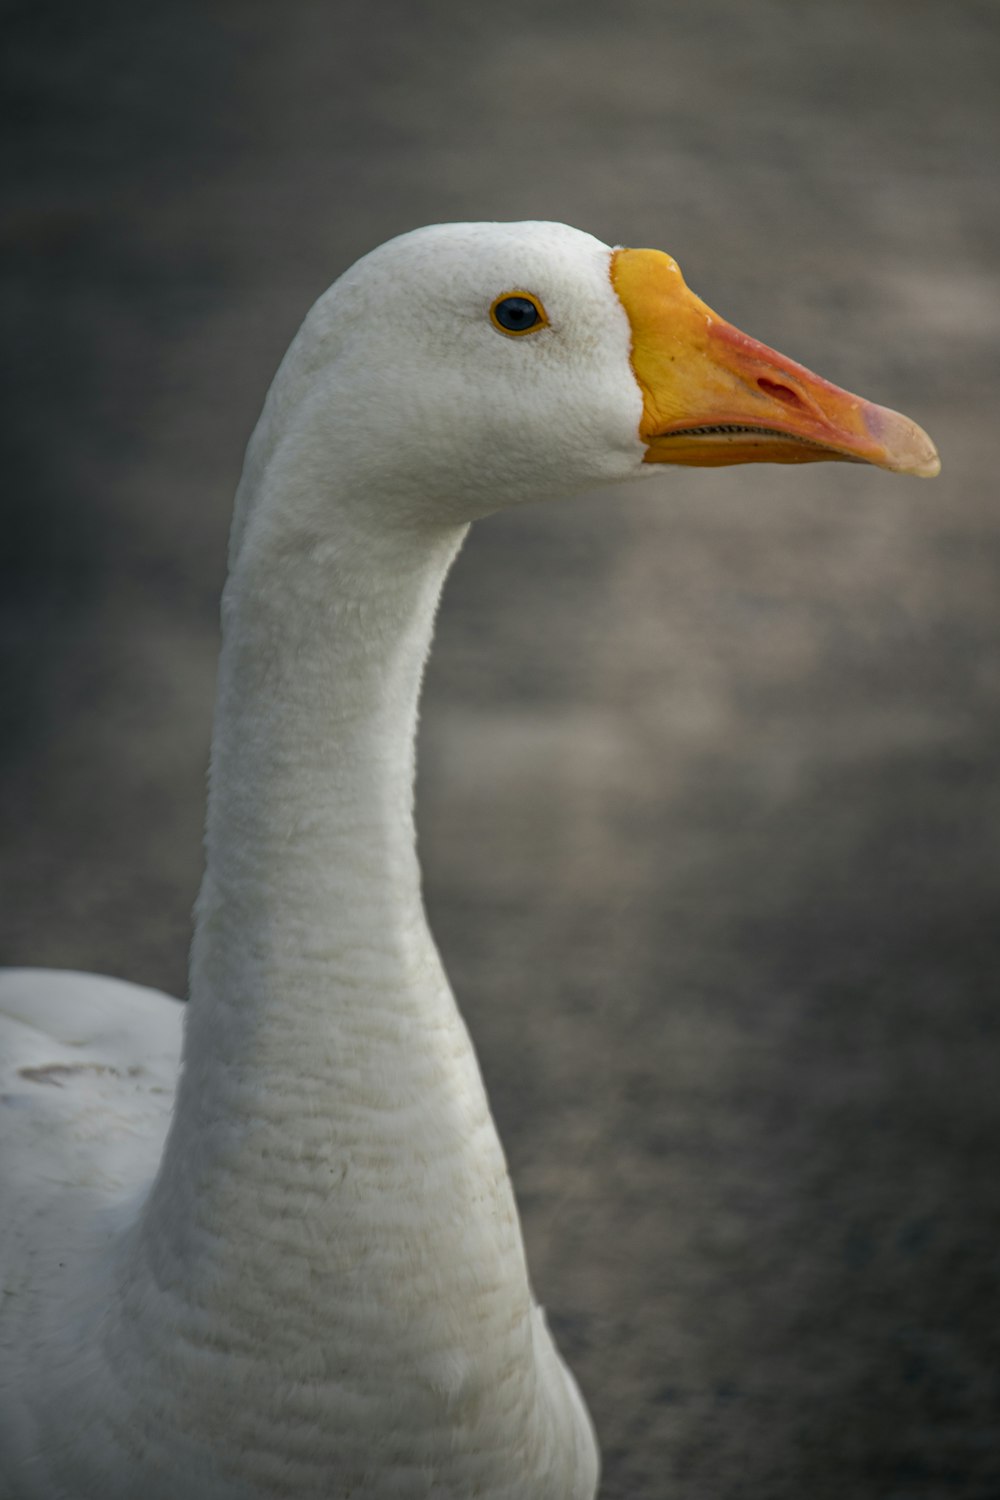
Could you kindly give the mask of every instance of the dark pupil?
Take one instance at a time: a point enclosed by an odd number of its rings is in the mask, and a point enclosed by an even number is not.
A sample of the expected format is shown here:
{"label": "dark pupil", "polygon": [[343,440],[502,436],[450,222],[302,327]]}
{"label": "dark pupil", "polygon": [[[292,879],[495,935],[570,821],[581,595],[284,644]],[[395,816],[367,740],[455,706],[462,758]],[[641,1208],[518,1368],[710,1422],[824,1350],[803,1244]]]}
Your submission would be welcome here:
{"label": "dark pupil", "polygon": [[528,298],[508,297],[499,302],[495,309],[496,317],[501,326],[512,331],[522,331],[535,325],[539,320],[539,314],[535,305]]}

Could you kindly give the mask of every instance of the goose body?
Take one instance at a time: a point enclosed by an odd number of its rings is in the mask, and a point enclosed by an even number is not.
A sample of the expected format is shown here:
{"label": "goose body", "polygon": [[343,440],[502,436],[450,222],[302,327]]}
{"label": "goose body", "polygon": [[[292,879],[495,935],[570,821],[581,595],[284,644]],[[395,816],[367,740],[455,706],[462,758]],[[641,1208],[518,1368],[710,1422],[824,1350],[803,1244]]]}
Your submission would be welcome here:
{"label": "goose body", "polygon": [[205,875],[196,913],[189,1004],[112,980],[43,971],[11,971],[0,980],[0,1254],[0,1495],[6,1500],[276,1500],[469,1500],[593,1500],[599,1465],[590,1420],[531,1294],[514,1196],[476,1062],[423,914],[412,810],[416,706],[439,593],[470,521],[498,508],[648,476],[651,464],[852,458],[925,474],[937,463],[927,438],[904,418],[858,401],[729,328],[686,290],[672,261],[654,251],[617,251],[561,224],[442,225],[393,240],[351,268],[313,308],[278,372],[248,450],[232,532],[210,781]]}

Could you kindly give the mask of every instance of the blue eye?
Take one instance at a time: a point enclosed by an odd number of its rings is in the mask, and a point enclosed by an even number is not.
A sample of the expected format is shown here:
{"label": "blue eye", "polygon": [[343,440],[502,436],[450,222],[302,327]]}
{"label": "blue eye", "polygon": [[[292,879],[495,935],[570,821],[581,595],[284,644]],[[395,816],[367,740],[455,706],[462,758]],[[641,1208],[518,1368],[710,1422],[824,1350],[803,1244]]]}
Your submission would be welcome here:
{"label": "blue eye", "polygon": [[533,295],[521,292],[506,294],[495,300],[490,309],[491,322],[502,332],[515,335],[525,334],[545,326],[547,321],[542,305]]}

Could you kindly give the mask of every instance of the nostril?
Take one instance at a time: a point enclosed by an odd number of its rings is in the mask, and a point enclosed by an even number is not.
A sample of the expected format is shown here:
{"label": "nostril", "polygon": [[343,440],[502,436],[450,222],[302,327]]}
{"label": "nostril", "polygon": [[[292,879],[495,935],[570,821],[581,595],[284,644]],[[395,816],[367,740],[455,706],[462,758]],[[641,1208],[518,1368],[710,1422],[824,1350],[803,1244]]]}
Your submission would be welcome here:
{"label": "nostril", "polygon": [[783,384],[764,377],[758,377],[757,384],[762,393],[791,406],[802,407],[806,404],[799,395],[791,388]]}

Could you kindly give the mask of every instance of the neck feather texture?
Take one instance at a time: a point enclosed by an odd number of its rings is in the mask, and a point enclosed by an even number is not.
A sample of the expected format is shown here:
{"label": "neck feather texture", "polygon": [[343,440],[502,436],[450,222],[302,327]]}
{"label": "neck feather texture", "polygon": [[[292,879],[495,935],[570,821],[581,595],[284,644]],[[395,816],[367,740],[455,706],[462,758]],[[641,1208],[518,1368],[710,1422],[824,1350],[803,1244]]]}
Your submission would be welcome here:
{"label": "neck feather texture", "polygon": [[[435,1425],[434,1403],[520,1375],[519,1403],[534,1407],[537,1334],[514,1199],[475,1058],[423,916],[412,807],[417,699],[441,585],[464,532],[453,529],[419,536],[345,567],[329,548],[282,557],[245,547],[227,587],[207,830],[207,861],[194,941],[184,1063],[173,1128],[134,1246],[132,1304],[148,1308],[150,1276],[173,1340],[201,1347],[206,1333],[264,1365],[325,1384],[339,1373],[360,1401],[411,1386],[410,1419]],[[244,1403],[258,1436],[261,1419],[250,1377]],[[413,1390],[432,1401],[423,1412]]]}
{"label": "neck feather texture", "polygon": [[[190,1004],[176,1122],[151,1206],[157,1260],[174,1259],[197,1279],[204,1259],[203,1231],[230,1230],[235,1212],[261,1216],[255,1230],[267,1271],[269,1235],[326,1259],[308,1221],[337,1219],[336,1245],[345,1248],[344,1208],[364,1233],[396,1214],[405,1228],[419,1215],[444,1137],[465,1153],[489,1124],[475,1063],[424,918],[412,810],[417,699],[441,585],[462,536],[453,529],[371,547],[361,568],[353,547],[345,560],[325,546],[278,557],[246,547],[227,588],[207,831],[207,860],[192,955]],[[263,1193],[242,1194],[244,1181],[257,1182]],[[413,1152],[425,1165],[413,1175]]]}

